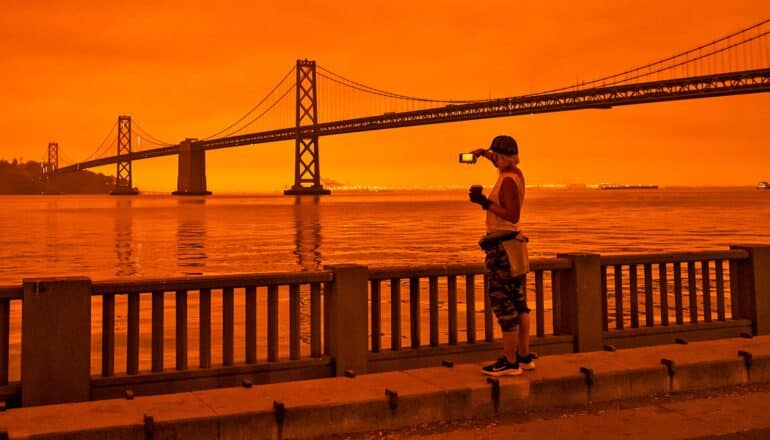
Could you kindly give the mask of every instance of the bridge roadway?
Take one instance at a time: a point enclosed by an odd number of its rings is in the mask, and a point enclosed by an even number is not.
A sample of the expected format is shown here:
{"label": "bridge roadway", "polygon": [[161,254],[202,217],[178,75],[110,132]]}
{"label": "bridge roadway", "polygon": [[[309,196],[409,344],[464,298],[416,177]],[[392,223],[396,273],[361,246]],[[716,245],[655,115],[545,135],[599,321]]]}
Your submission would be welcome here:
{"label": "bridge roadway", "polygon": [[[512,97],[413,111],[392,113],[323,123],[300,127],[302,137],[309,137],[313,135],[324,136],[366,131],[489,118],[585,109],[608,109],[615,106],[758,93],[770,91],[770,68],[762,69],[697,76],[684,78],[596,88],[573,91]],[[299,135],[296,127],[286,128],[196,142],[205,150],[211,150],[295,139]],[[130,160],[138,160],[179,154],[179,145],[165,147],[131,153]],[[119,156],[112,156],[58,168],[57,173],[64,173],[116,163]]]}

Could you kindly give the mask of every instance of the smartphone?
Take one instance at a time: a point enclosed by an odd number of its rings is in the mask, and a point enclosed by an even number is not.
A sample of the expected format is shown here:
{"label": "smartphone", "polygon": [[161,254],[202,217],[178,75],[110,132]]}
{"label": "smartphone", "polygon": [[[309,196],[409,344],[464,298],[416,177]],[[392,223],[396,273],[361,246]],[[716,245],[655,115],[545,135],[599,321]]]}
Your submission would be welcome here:
{"label": "smartphone", "polygon": [[459,162],[462,163],[472,164],[476,163],[476,157],[471,153],[460,153],[459,158]]}

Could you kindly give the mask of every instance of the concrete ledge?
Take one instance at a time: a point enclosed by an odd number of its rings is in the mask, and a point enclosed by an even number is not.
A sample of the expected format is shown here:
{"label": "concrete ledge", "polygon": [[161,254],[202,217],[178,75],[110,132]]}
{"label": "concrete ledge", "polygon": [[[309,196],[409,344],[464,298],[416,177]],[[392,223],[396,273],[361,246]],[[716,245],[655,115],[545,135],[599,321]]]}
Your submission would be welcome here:
{"label": "concrete ledge", "polygon": [[145,439],[145,428],[144,415],[153,417],[153,439],[174,438],[217,438],[217,430],[218,422],[215,413],[202,401],[189,393],[181,393],[128,400],[108,400],[89,402],[40,406],[10,410],[0,414],[0,431],[5,430],[11,439],[46,438],[109,439]]}
{"label": "concrete ledge", "polygon": [[[748,339],[737,338],[714,341],[665,345],[654,347],[646,347],[619,351],[614,354],[626,357],[626,362],[639,368],[662,368],[669,378],[669,391],[672,392],[723,387],[748,383],[747,373],[744,365],[736,352],[747,344]],[[671,370],[662,363],[664,359],[672,361],[672,366]]]}
{"label": "concrete ledge", "polygon": [[158,373],[147,373],[136,375],[121,374],[110,377],[92,376],[91,383],[91,400],[123,397],[125,390],[132,390],[136,396],[166,393],[174,393],[209,389],[214,388],[239,386],[245,378],[256,384],[313,379],[332,376],[332,360],[327,356],[317,359],[306,359],[297,361],[268,363],[199,369],[194,368],[182,371],[170,370]]}
{"label": "concrete ledge", "polygon": [[[770,382],[770,335],[751,339],[738,338],[725,340],[619,350],[615,352],[595,352],[547,356],[537,360],[537,370],[515,377],[504,377],[490,383],[479,372],[480,363],[361,375],[351,378],[341,377],[145,397],[128,400],[108,400],[13,409],[0,413],[0,431],[6,430],[12,438],[145,439],[145,415],[152,416],[152,438],[219,439],[268,439],[316,437],[342,433],[391,429],[438,421],[546,408],[584,406],[592,402],[609,401],[678,391],[703,389],[755,382]],[[662,358],[672,361],[672,370],[660,363]],[[751,362],[738,355],[738,351],[751,354]]]}
{"label": "concrete ledge", "polygon": [[403,372],[409,375],[440,388],[445,395],[447,405],[445,418],[455,419],[473,416],[482,416],[494,414],[502,410],[525,407],[530,394],[530,385],[528,381],[522,378],[505,378],[498,380],[498,389],[496,397],[495,385],[480,377],[479,364],[459,364],[451,367],[438,367],[408,370]]}
{"label": "concrete ledge", "polygon": [[[436,347],[422,347],[416,350],[404,349],[398,351],[382,350],[381,352],[369,354],[369,373],[420,368],[427,368],[440,365],[443,360],[450,360],[456,363],[474,363],[481,362],[498,357],[502,349],[502,342],[492,342],[460,343],[456,345],[443,344]],[[532,337],[530,345],[532,350],[541,355],[547,355],[572,353],[575,339],[569,335]]]}

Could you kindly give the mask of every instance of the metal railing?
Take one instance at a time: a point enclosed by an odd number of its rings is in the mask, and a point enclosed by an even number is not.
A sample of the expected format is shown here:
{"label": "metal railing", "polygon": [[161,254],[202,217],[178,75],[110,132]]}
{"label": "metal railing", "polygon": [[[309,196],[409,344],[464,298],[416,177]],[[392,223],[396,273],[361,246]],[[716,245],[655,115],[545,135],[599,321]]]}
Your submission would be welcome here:
{"label": "metal railing", "polygon": [[[191,352],[197,356],[197,368],[212,368],[212,347],[217,345],[222,349],[218,364],[225,367],[234,365],[236,361],[235,346],[243,350],[238,356],[240,363],[254,364],[258,362],[257,344],[266,346],[266,361],[275,362],[281,359],[300,360],[300,288],[308,290],[310,307],[309,322],[310,357],[322,356],[321,309],[321,296],[322,284],[333,280],[330,272],[311,273],[276,273],[229,276],[215,276],[132,281],[102,281],[93,283],[92,290],[96,307],[101,302],[101,331],[94,335],[101,339],[101,376],[106,377],[114,376],[116,323],[115,318],[116,300],[124,305],[126,313],[125,350],[126,367],[125,372],[130,375],[140,373],[140,333],[141,309],[150,314],[151,368],[143,370],[157,373],[166,370],[166,315],[170,313],[173,317],[174,339],[173,363],[176,371],[188,370]],[[278,303],[288,299],[288,329],[284,329],[283,339],[288,341],[288,353],[281,353],[279,328],[282,314]],[[257,330],[258,303],[266,309],[262,315],[265,326],[264,333],[259,335]],[[239,323],[243,328],[242,339],[235,338],[236,298],[238,298]],[[221,340],[212,341],[212,326],[219,327]],[[212,303],[216,305],[217,313],[212,310]],[[190,330],[198,332],[190,338]],[[194,317],[188,313],[192,307]]]}
{"label": "metal railing", "polygon": [[[462,342],[473,344],[480,340],[491,343],[499,333],[488,298],[483,266],[479,264],[456,264],[452,265],[412,266],[369,269],[370,319],[370,350],[375,353],[388,349],[397,351],[402,349],[403,340],[408,336],[408,349],[418,349],[425,346],[436,347],[442,344],[455,345]],[[571,263],[567,258],[533,259],[530,272],[527,276],[529,291],[535,290],[533,311],[535,335],[541,337],[546,335],[546,328],[551,333],[554,327],[551,304],[553,296],[553,271],[568,269]],[[408,307],[402,307],[403,299],[402,295],[407,292],[408,298]],[[382,340],[384,335],[389,338],[384,347]],[[409,320],[403,319],[405,311]],[[546,323],[546,315],[551,321]],[[484,315],[478,320],[478,314]]]}
{"label": "metal railing", "polygon": [[638,328],[642,325],[648,327],[701,322],[726,321],[733,316],[732,309],[725,306],[730,304],[731,295],[729,263],[748,259],[750,254],[744,250],[727,251],[623,255],[602,257],[603,329],[622,330],[626,328]]}
{"label": "metal railing", "polygon": [[[144,394],[238,385],[244,378],[256,383],[314,378],[340,374],[352,365],[361,372],[435,365],[436,359],[481,360],[500,349],[499,330],[490,307],[481,264],[453,264],[374,268],[352,265],[332,266],[321,272],[274,273],[155,279],[91,281],[86,278],[25,280],[24,286],[0,287],[0,400],[13,400],[26,385],[43,396],[50,374],[72,375],[60,379],[58,383],[89,379],[81,384],[93,398],[114,397],[129,389]],[[527,281],[534,348],[549,353],[596,350],[611,342],[621,347],[674,342],[674,336],[700,339],[736,336],[742,333],[762,334],[770,330],[770,309],[759,298],[770,294],[770,283],[763,274],[770,271],[770,246],[745,246],[723,251],[619,255],[571,254],[531,260]],[[50,357],[68,362],[67,351],[29,335],[23,343],[55,354],[30,356],[24,367],[36,371],[28,383],[17,382],[24,351],[19,337],[28,314],[27,326],[50,326],[55,332],[40,331],[38,336],[60,334],[62,325],[78,336],[77,348],[90,344],[90,362],[73,363],[73,367],[89,369],[79,380],[67,365],[51,370]],[[25,306],[24,298],[35,299]],[[49,320],[47,314],[61,314]]]}

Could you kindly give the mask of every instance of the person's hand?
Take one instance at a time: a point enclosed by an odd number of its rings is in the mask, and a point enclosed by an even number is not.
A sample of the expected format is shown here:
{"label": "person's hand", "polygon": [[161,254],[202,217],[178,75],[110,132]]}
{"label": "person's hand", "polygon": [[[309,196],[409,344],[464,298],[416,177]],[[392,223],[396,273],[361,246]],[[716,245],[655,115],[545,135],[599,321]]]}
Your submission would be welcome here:
{"label": "person's hand", "polygon": [[477,158],[485,155],[483,154],[488,150],[484,149],[477,149],[470,152],[473,154],[474,158]]}
{"label": "person's hand", "polygon": [[483,210],[488,210],[492,202],[480,191],[474,191],[470,190],[469,193],[469,198],[472,203],[475,203],[480,205]]}

